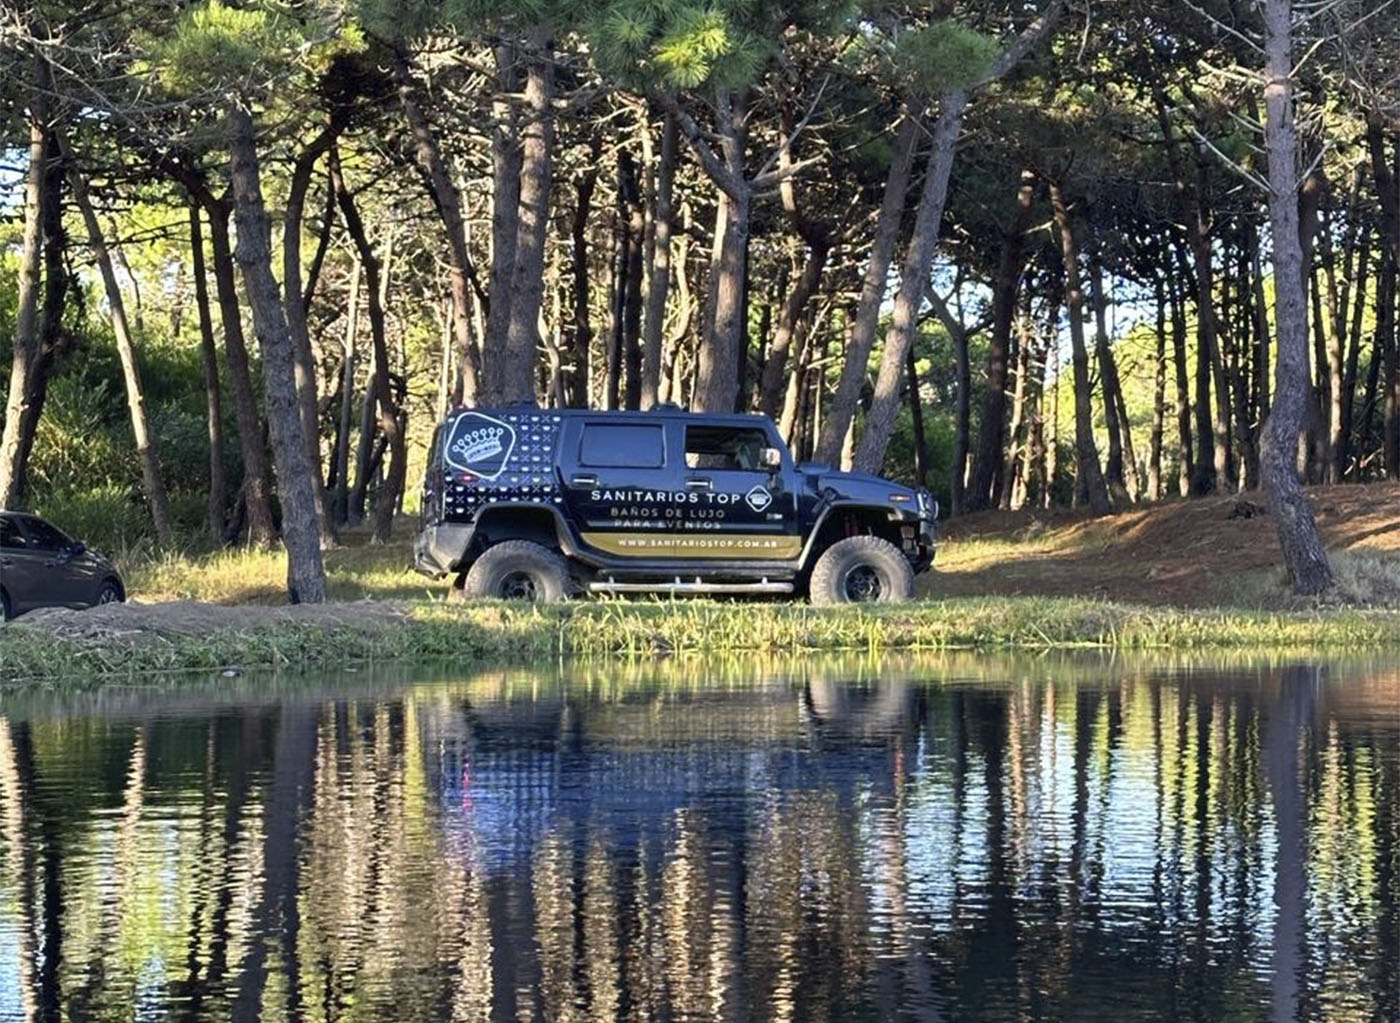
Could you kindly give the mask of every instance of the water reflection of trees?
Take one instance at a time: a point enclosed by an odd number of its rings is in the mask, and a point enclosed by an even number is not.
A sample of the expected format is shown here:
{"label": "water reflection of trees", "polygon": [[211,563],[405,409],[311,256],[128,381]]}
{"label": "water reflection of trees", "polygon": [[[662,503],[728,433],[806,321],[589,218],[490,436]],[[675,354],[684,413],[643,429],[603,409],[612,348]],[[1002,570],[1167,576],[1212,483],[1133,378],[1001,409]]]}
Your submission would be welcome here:
{"label": "water reflection of trees", "polygon": [[1130,667],[1089,676],[1025,670],[1009,685],[842,682],[820,677],[744,687],[538,686],[518,674],[353,698],[228,708],[180,717],[0,720],[0,1013],[20,1019],[133,1018],[311,1020],[1029,1018],[1397,1018],[1400,831],[1399,678],[1382,670],[1339,681],[1292,666],[1222,675],[1190,667],[1163,676]]}

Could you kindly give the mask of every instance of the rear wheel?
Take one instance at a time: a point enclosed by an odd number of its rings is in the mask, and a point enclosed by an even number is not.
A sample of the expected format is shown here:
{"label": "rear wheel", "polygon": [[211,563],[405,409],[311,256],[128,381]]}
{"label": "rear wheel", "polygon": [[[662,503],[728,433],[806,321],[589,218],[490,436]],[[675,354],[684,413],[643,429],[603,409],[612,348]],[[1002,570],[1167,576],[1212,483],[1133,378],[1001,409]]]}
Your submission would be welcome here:
{"label": "rear wheel", "polygon": [[474,562],[463,581],[462,596],[470,598],[490,598],[549,603],[558,602],[567,598],[571,586],[567,560],[555,552],[531,541],[515,540],[502,542],[489,548]]}
{"label": "rear wheel", "polygon": [[908,561],[897,547],[885,540],[872,536],[856,536],[839,541],[823,552],[812,571],[809,587],[809,596],[812,604],[821,606],[852,603],[897,603],[911,599],[913,588],[913,573]]}

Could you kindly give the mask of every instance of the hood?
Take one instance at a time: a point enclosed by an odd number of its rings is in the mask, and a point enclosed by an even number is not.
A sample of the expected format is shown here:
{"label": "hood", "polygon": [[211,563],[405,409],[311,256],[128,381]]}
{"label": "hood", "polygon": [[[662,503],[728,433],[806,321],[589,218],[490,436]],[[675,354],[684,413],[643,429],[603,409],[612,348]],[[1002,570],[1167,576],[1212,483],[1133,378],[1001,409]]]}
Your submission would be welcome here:
{"label": "hood", "polygon": [[816,491],[831,489],[843,496],[857,498],[878,494],[883,497],[893,493],[906,494],[912,502],[917,494],[916,489],[872,474],[837,470],[825,465],[804,463],[797,466]]}

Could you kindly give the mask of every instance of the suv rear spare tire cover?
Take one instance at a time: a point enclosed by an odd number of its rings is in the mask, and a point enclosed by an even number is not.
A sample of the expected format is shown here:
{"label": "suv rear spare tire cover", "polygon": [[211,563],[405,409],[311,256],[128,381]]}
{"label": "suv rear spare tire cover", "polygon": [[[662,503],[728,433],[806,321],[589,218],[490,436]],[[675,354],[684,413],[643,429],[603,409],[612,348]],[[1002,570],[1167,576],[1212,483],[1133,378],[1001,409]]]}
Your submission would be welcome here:
{"label": "suv rear spare tire cover", "polygon": [[463,587],[463,595],[467,597],[528,600],[538,602],[553,603],[567,599],[570,588],[570,576],[567,562],[559,554],[531,541],[511,540],[494,545],[482,553],[467,572]]}
{"label": "suv rear spare tire cover", "polygon": [[909,600],[913,590],[913,573],[908,561],[899,549],[887,541],[875,536],[864,535],[843,539],[831,545],[818,559],[811,575],[809,590],[811,604],[820,606],[864,602],[896,603]]}

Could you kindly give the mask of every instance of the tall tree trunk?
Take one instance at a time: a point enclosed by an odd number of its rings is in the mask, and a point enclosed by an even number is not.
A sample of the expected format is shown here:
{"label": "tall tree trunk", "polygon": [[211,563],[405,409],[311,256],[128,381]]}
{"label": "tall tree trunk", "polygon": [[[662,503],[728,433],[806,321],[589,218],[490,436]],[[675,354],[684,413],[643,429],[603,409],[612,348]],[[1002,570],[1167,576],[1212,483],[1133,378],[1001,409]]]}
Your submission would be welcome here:
{"label": "tall tree trunk", "polygon": [[391,538],[394,512],[406,481],[406,441],[399,407],[395,399],[386,338],[382,262],[370,242],[352,196],[344,184],[338,153],[331,150],[331,172],[347,230],[353,242],[365,276],[368,317],[370,321],[373,361],[371,394],[378,408],[378,422],[388,447],[389,460],[384,487],[376,494],[373,539],[375,543],[386,543]]}
{"label": "tall tree trunk", "polygon": [[889,269],[898,240],[910,175],[922,128],[918,114],[912,108],[905,113],[896,136],[870,250],[863,276],[859,301],[836,390],[830,402],[814,457],[819,463],[839,465],[841,449],[853,422],[862,387],[868,373],[869,361],[877,331],[880,311],[886,292]]}
{"label": "tall tree trunk", "polygon": [[225,342],[225,355],[230,373],[244,474],[242,493],[247,516],[249,546],[264,547],[271,543],[276,534],[271,511],[267,454],[262,427],[259,418],[241,320],[229,230],[230,209],[226,200],[210,197],[204,208],[209,215],[213,270]]}
{"label": "tall tree trunk", "polygon": [[1308,399],[1308,353],[1302,246],[1299,236],[1297,142],[1294,124],[1291,39],[1292,0],[1264,0],[1266,66],[1264,70],[1264,93],[1267,113],[1266,138],[1270,190],[1269,203],[1273,231],[1278,347],[1274,403],[1264,430],[1261,468],[1279,538],[1295,592],[1301,595],[1319,594],[1332,584],[1331,571],[1310,508],[1294,469],[1294,454]]}
{"label": "tall tree trunk", "polygon": [[[1190,495],[1192,481],[1195,477],[1188,359],[1186,343],[1187,328],[1186,317],[1185,275],[1179,279],[1171,273],[1172,261],[1168,256],[1166,271],[1171,301],[1171,321],[1176,398],[1175,404],[1178,438],[1178,492],[1183,498]],[[1180,264],[1184,269],[1185,261],[1183,256]]]}
{"label": "tall tree trunk", "polygon": [[915,481],[920,488],[928,488],[927,476],[930,458],[924,422],[916,359],[912,347],[907,354],[906,373],[907,384],[906,391],[913,429],[915,464]]}
{"label": "tall tree trunk", "polygon": [[1095,515],[1107,515],[1111,509],[1094,437],[1089,374],[1089,358],[1085,342],[1083,311],[1084,297],[1078,270],[1078,249],[1070,212],[1059,183],[1051,181],[1050,188],[1054,216],[1060,235],[1065,282],[1066,305],[1068,309],[1072,347],[1075,402],[1075,444],[1077,468],[1077,489]]}
{"label": "tall tree trunk", "polygon": [[500,399],[504,402],[535,402],[535,369],[540,342],[539,321],[544,285],[544,266],[552,170],[554,129],[552,108],[554,85],[554,58],[548,29],[536,29],[528,50],[524,96],[527,117],[522,127],[518,229],[511,282],[510,311],[503,362]]}
{"label": "tall tree trunk", "polygon": [[334,489],[332,497],[332,515],[337,524],[347,524],[349,516],[349,457],[350,437],[353,427],[355,380],[357,364],[356,343],[358,331],[361,264],[357,254],[352,264],[343,341],[340,407],[334,457]]}
{"label": "tall tree trunk", "polygon": [[[47,161],[41,221],[43,241],[44,289],[39,311],[39,333],[38,356],[30,371],[20,428],[19,473],[18,491],[23,494],[27,485],[27,470],[38,428],[47,400],[49,385],[57,360],[75,345],[71,334],[63,329],[63,315],[69,290],[70,276],[66,266],[67,238],[63,223],[64,161],[51,159]],[[57,150],[56,128],[46,143],[50,150]]]}
{"label": "tall tree trunk", "polygon": [[1389,303],[1384,317],[1388,328],[1379,335],[1385,340],[1385,377],[1386,381],[1383,424],[1383,459],[1387,478],[1400,480],[1400,313],[1397,309],[1397,295],[1400,291],[1397,285],[1396,260],[1392,259],[1390,272]]}
{"label": "tall tree trunk", "polygon": [[1155,284],[1156,318],[1152,415],[1149,448],[1147,499],[1155,502],[1163,497],[1162,471],[1162,447],[1165,416],[1166,339],[1167,335],[1167,303],[1163,281],[1159,275]]}
{"label": "tall tree trunk", "polygon": [[40,337],[38,312],[42,261],[42,223],[47,161],[50,155],[46,141],[46,107],[43,89],[36,89],[31,101],[28,164],[25,179],[24,224],[10,376],[3,435],[0,435],[0,508],[18,507],[25,466],[21,463],[22,425],[30,397],[31,375],[39,358]]}
{"label": "tall tree trunk", "polygon": [[1053,507],[1055,486],[1057,480],[1059,456],[1059,405],[1061,368],[1058,339],[1059,335],[1059,298],[1052,302],[1047,335],[1049,339],[1043,388],[1049,390],[1049,411],[1047,416],[1050,432],[1044,458],[1044,480],[1043,505],[1046,509]]}
{"label": "tall tree trunk", "polygon": [[668,113],[663,122],[659,162],[655,170],[655,184],[646,255],[647,292],[643,320],[643,360],[641,390],[641,408],[646,409],[657,405],[661,378],[665,316],[671,276],[671,236],[674,211],[674,180],[677,154],[678,130],[674,116]]}
{"label": "tall tree trunk", "polygon": [[624,407],[635,410],[640,408],[642,384],[641,308],[644,264],[645,216],[635,162],[626,149],[619,152],[620,179],[619,184],[619,217],[625,218],[619,227],[625,243],[621,255],[621,298],[620,342],[626,368]]}
{"label": "tall tree trunk", "polygon": [[627,222],[619,188],[612,219],[608,299],[609,321],[604,347],[603,409],[617,410],[621,404],[623,368],[623,324],[627,249],[626,228]]}
{"label": "tall tree trunk", "polygon": [[769,353],[764,365],[760,385],[761,411],[771,417],[776,415],[783,393],[783,382],[787,372],[788,357],[802,317],[810,300],[817,292],[830,250],[828,242],[819,238],[809,245],[801,274],[797,282],[789,291],[780,309]]}
{"label": "tall tree trunk", "polygon": [[1096,232],[1092,232],[1089,261],[1091,301],[1093,305],[1096,329],[1095,354],[1098,363],[1103,399],[1108,448],[1105,470],[1105,480],[1115,501],[1120,504],[1135,498],[1135,482],[1131,493],[1126,479],[1123,440],[1123,423],[1119,416],[1120,390],[1115,360],[1112,353],[1107,330],[1107,301],[1103,286],[1103,269]]}
{"label": "tall tree trunk", "polygon": [[124,301],[109,250],[87,190],[87,186],[67,142],[61,135],[55,134],[58,146],[67,165],[70,185],[89,237],[89,241],[102,278],[109,307],[116,344],[121,364],[133,437],[141,468],[144,490],[158,542],[161,547],[171,547],[174,539],[157,449],[150,432],[144,399],[144,393],[136,360],[134,342],[128,326]]}
{"label": "tall tree trunk", "polygon": [[448,243],[449,287],[451,302],[451,328],[459,375],[454,383],[453,403],[472,405],[477,403],[481,371],[480,355],[472,338],[469,288],[481,289],[469,252],[467,230],[459,192],[450,175],[435,132],[421,106],[407,58],[402,52],[395,52],[393,72],[400,103],[413,135],[415,160],[423,174],[435,207],[442,222]]}
{"label": "tall tree trunk", "polygon": [[954,437],[949,483],[950,503],[950,515],[956,517],[966,512],[966,491],[967,469],[970,446],[970,399],[971,377],[968,334],[962,324],[947,323],[954,349],[955,378]]}
{"label": "tall tree trunk", "polygon": [[481,354],[482,376],[478,401],[485,406],[501,403],[504,390],[515,266],[515,253],[520,230],[520,180],[522,157],[517,116],[508,97],[516,90],[517,78],[514,70],[515,52],[510,45],[500,44],[495,47],[497,77],[493,102],[493,123],[490,148],[492,164],[491,217],[492,230],[489,304]]}
{"label": "tall tree trunk", "polygon": [[267,412],[282,508],[283,541],[288,555],[287,596],[292,603],[319,603],[325,600],[326,583],[312,477],[302,428],[294,375],[293,343],[280,300],[279,290],[271,268],[270,230],[262,195],[253,123],[248,112],[235,104],[226,115],[235,218],[239,230],[235,257],[242,271],[262,359]]}
{"label": "tall tree trunk", "polygon": [[1212,399],[1212,364],[1215,358],[1216,339],[1215,328],[1213,254],[1208,215],[1200,210],[1198,200],[1196,217],[1193,223],[1192,248],[1195,273],[1197,318],[1195,383],[1196,389],[1195,405],[1197,446],[1191,492],[1198,496],[1212,493],[1221,482],[1223,452],[1218,441],[1221,431],[1217,431],[1218,416],[1216,403]]}
{"label": "tall tree trunk", "polygon": [[1020,439],[1025,413],[1034,333],[1032,325],[1029,294],[1021,302],[1020,314],[1017,318],[1018,341],[1015,358],[1016,365],[1011,408],[1011,416],[1006,435],[1006,451],[1002,471],[996,486],[996,497],[994,504],[1007,511],[1016,503],[1016,492],[1024,487],[1026,477],[1021,471],[1021,453],[1024,446]]}
{"label": "tall tree trunk", "polygon": [[571,223],[571,260],[573,315],[572,357],[573,367],[569,389],[569,402],[573,407],[586,408],[590,402],[589,386],[590,380],[591,347],[593,336],[590,306],[590,281],[587,232],[601,157],[601,137],[595,134],[591,142],[591,158],[577,178],[575,210]]}
{"label": "tall tree trunk", "polygon": [[1352,313],[1349,322],[1349,337],[1344,372],[1342,400],[1342,432],[1345,452],[1349,461],[1355,422],[1355,394],[1357,385],[1365,308],[1371,265],[1371,241],[1369,233],[1362,245],[1362,250],[1357,262]]}
{"label": "tall tree trunk", "polygon": [[1049,361],[1049,350],[1056,342],[1054,335],[1047,335],[1044,344],[1040,342],[1038,333],[1030,321],[1027,331],[1027,341],[1034,346],[1027,361],[1026,440],[1022,448],[1022,457],[1020,502],[1013,501],[1013,508],[1031,506],[1040,499],[1046,488],[1045,464],[1046,454],[1046,441],[1044,427],[1044,406],[1046,390],[1050,384]]}
{"label": "tall tree trunk", "polygon": [[1005,457],[1005,423],[1008,356],[1020,282],[1025,266],[1026,235],[1031,225],[1038,179],[1033,170],[1022,169],[1016,196],[1016,208],[1011,222],[1002,235],[1000,258],[992,295],[992,328],[987,357],[987,381],[981,411],[981,421],[970,486],[966,496],[967,511],[976,511],[990,506],[993,488],[1003,469]]}
{"label": "tall tree trunk", "polygon": [[746,267],[752,197],[744,166],[745,135],[741,126],[744,119],[740,102],[725,87],[716,90],[717,132],[720,137],[727,182],[719,182],[706,318],[708,328],[699,345],[696,384],[692,404],[697,411],[732,412],[736,407],[740,378],[740,361],[745,348],[746,325],[744,321]]}
{"label": "tall tree trunk", "polygon": [[316,367],[307,324],[307,308],[304,300],[301,261],[301,241],[305,202],[315,164],[334,142],[342,129],[340,116],[333,115],[328,125],[319,132],[295,159],[283,219],[283,299],[286,316],[293,343],[294,375],[301,423],[311,471],[316,513],[323,537],[328,539],[333,536],[333,525],[327,516],[325,504],[325,481],[321,455]]}
{"label": "tall tree trunk", "polygon": [[941,111],[933,132],[932,149],[920,198],[914,226],[902,269],[900,287],[896,297],[872,400],[855,458],[858,471],[879,472],[895,422],[900,381],[908,351],[912,343],[917,314],[923,299],[933,258],[938,242],[939,229],[967,97],[965,92],[955,90],[943,95]]}
{"label": "tall tree trunk", "polygon": [[222,400],[219,383],[217,351],[214,336],[206,273],[200,207],[192,200],[189,205],[192,269],[199,326],[208,423],[210,485],[208,507],[210,537],[217,543],[224,543],[227,508],[227,485],[225,465]]}

